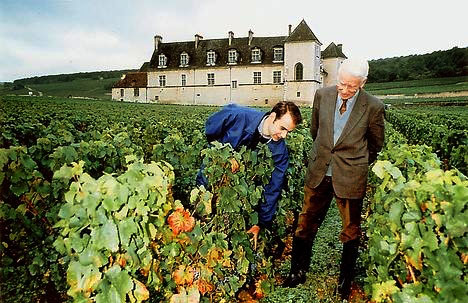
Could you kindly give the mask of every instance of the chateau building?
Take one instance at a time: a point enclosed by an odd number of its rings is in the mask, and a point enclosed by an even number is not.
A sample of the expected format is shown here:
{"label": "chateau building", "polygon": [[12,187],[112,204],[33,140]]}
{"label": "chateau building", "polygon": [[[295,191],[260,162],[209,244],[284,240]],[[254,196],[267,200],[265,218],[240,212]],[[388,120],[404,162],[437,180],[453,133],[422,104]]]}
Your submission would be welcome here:
{"label": "chateau building", "polygon": [[138,72],[125,74],[112,88],[112,100],[121,101],[155,103],[222,105],[232,102],[249,105],[271,105],[283,100],[291,101],[304,105],[312,105],[314,94],[318,88],[336,83],[337,71],[340,64],[347,57],[343,54],[341,44],[336,45],[332,43],[322,52],[321,43],[303,19],[294,30],[289,26],[288,36],[256,37],[250,30],[247,37],[236,38],[233,32],[229,32],[227,38],[204,40],[202,36],[196,35],[194,41],[163,43],[161,36],[154,36],[154,50],[150,61],[144,63]]}

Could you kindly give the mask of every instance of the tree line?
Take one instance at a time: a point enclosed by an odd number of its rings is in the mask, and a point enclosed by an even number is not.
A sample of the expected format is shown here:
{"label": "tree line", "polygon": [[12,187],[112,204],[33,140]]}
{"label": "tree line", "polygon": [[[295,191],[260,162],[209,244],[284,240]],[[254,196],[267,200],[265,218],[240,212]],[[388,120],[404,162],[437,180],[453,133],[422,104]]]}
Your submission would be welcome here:
{"label": "tree line", "polygon": [[443,51],[436,51],[428,54],[404,56],[374,60],[369,61],[370,69],[368,78],[368,82],[386,82],[412,80],[446,77],[464,76],[468,76],[468,47],[462,48],[455,47],[451,49]]}

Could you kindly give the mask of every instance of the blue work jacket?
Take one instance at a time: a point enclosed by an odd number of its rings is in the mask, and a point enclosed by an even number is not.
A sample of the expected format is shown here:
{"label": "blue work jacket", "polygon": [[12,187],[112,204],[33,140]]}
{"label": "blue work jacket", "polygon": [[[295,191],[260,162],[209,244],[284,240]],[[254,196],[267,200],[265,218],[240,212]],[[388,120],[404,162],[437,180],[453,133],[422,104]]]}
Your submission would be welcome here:
{"label": "blue work jacket", "polygon": [[[205,133],[208,141],[218,141],[222,143],[230,143],[233,148],[237,149],[243,146],[254,148],[255,142],[255,138],[259,124],[266,113],[258,110],[233,104],[229,104],[220,111],[209,117],[205,126]],[[258,208],[259,220],[260,226],[266,227],[270,226],[277,209],[278,203],[283,186],[289,162],[289,157],[287,148],[284,139],[277,141],[269,140],[268,145],[271,152],[275,167],[272,173],[269,183],[264,186],[263,199]],[[207,186],[207,181],[201,170],[196,178],[198,184]]]}

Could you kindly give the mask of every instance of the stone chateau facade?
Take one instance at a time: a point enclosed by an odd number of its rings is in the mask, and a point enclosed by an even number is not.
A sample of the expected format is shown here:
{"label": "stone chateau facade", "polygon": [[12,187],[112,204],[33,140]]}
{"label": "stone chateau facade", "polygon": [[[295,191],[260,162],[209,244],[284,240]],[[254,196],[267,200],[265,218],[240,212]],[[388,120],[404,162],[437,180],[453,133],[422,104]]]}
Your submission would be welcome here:
{"label": "stone chateau facade", "polygon": [[154,36],[154,50],[150,61],[144,63],[138,72],[125,74],[112,88],[112,99],[118,101],[149,103],[206,105],[222,105],[233,102],[240,104],[260,106],[270,106],[281,100],[293,101],[301,105],[312,105],[314,94],[318,88],[336,83],[338,67],[346,57],[342,51],[342,45],[332,43],[322,52],[321,43],[303,19],[294,30],[289,26],[288,36],[256,37],[252,31],[248,31],[248,36],[236,38],[233,32],[229,32],[227,38],[205,40],[198,33],[193,41],[163,43],[161,36]]}

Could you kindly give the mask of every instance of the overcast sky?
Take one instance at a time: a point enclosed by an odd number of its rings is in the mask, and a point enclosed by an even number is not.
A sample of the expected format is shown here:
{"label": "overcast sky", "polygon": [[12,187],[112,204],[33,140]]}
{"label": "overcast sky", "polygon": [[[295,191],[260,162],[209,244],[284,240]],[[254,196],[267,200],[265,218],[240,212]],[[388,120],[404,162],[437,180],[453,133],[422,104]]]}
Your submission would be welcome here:
{"label": "overcast sky", "polygon": [[153,38],[156,34],[163,36],[163,42],[185,41],[192,40],[196,32],[206,39],[227,37],[228,31],[233,31],[236,37],[246,37],[250,28],[256,36],[274,36],[287,35],[289,23],[296,27],[303,18],[322,44],[322,51],[330,42],[343,43],[343,51],[348,57],[355,56],[373,59],[428,53],[435,51],[468,46],[468,0],[395,0],[391,1],[367,0],[362,1],[314,0],[295,1],[291,0],[234,0],[230,1],[212,0],[138,0],[134,1],[114,0],[0,0],[0,81],[10,81],[20,78],[53,74],[122,69],[136,69],[150,59],[154,47]]}

